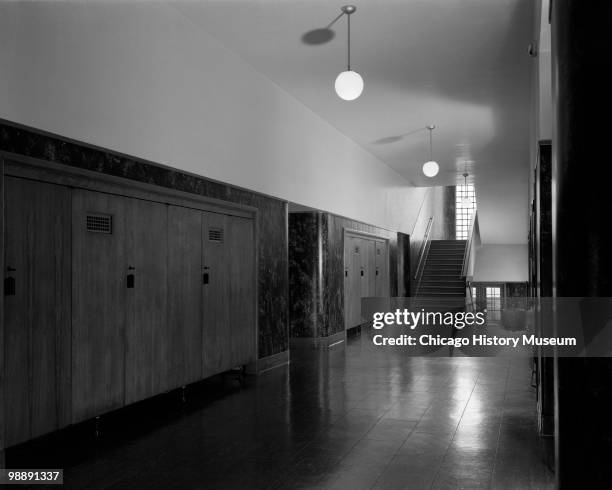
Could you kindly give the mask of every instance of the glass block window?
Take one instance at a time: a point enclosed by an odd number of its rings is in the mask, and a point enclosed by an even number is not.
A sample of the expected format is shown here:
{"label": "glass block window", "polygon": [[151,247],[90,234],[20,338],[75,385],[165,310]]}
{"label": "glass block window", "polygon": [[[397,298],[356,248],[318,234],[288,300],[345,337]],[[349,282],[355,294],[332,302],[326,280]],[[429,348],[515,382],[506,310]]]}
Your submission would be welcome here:
{"label": "glass block window", "polygon": [[[460,185],[456,186],[456,239],[461,240],[467,240],[472,217],[472,216],[476,209],[476,199],[474,186],[472,183],[467,185]],[[471,202],[467,207],[463,202],[464,197],[469,197]]]}
{"label": "glass block window", "polygon": [[488,320],[501,320],[501,287],[486,287],[486,293],[487,315]]}

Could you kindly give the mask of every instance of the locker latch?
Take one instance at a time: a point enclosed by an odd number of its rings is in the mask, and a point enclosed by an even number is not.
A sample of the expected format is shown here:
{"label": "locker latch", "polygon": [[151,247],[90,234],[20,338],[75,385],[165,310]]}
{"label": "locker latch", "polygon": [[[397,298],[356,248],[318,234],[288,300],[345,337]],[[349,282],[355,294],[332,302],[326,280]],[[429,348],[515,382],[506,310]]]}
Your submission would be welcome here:
{"label": "locker latch", "polygon": [[[4,292],[5,296],[14,296],[16,293],[16,282],[14,277],[9,276],[5,278],[4,283]],[[14,272],[17,270],[11,267],[7,267],[7,272]]]}
{"label": "locker latch", "polygon": [[208,274],[209,267],[204,267],[203,280],[203,284],[209,284],[209,272]]}
{"label": "locker latch", "polygon": [[[128,289],[131,289],[135,287],[135,274],[131,273],[127,275],[126,284]],[[135,267],[129,265],[128,270],[131,271],[135,270]]]}
{"label": "locker latch", "polygon": [[362,268],[361,272],[361,276],[364,276],[364,271]]}

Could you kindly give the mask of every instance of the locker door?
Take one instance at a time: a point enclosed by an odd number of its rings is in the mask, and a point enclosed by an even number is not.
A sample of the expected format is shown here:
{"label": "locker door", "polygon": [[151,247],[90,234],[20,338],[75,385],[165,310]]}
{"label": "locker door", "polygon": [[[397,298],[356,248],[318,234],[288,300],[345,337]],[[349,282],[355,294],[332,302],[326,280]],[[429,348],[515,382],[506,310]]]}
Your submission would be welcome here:
{"label": "locker door", "polygon": [[349,328],[359,325],[361,322],[361,308],[362,270],[361,257],[363,252],[363,248],[360,239],[356,237],[351,237],[352,255],[352,270],[351,293],[351,321]]}
{"label": "locker door", "polygon": [[352,241],[351,237],[345,234],[344,241],[344,295],[343,299],[344,309],[344,323],[345,329],[350,329],[352,317],[351,304],[352,298],[351,284],[352,278]]}
{"label": "locker door", "polygon": [[72,368],[73,420],[77,422],[119,407],[124,404],[124,374],[125,309],[127,265],[125,257],[125,220],[126,198],[78,189],[73,192],[72,207]]}
{"label": "locker door", "polygon": [[360,250],[360,282],[359,305],[359,315],[357,324],[362,324],[365,320],[362,314],[361,301],[362,298],[366,298],[370,296],[370,261],[371,263],[370,254],[370,241],[363,238],[358,238]]}
{"label": "locker door", "polygon": [[133,277],[133,282],[126,286],[126,307],[125,404],[135,402],[162,392],[165,386],[164,375],[166,361],[163,350],[168,341],[167,316],[167,205],[138,199],[126,199],[126,248],[127,276]]}
{"label": "locker door", "polygon": [[202,238],[203,312],[202,358],[203,368],[203,376],[206,377],[232,368],[231,355],[230,312],[230,297],[229,260],[227,243],[228,237],[228,217],[220,214],[206,212],[202,213]]}
{"label": "locker door", "polygon": [[388,274],[388,266],[387,243],[382,241],[377,241],[376,244],[376,297],[383,297],[388,296],[389,283]]}
{"label": "locker door", "polygon": [[165,358],[165,389],[169,390],[198,380],[202,378],[202,234],[202,213],[196,210],[173,206],[168,207],[168,301],[167,342],[163,358]]}
{"label": "locker door", "polygon": [[229,256],[230,301],[231,357],[233,366],[243,365],[255,360],[256,345],[255,332],[255,254],[253,220],[237,217],[228,217],[227,248]]}
{"label": "locker door", "polygon": [[367,255],[367,267],[366,272],[368,283],[367,294],[365,297],[376,297],[376,242],[373,240],[366,239]]}
{"label": "locker door", "polygon": [[10,446],[53,430],[69,423],[70,349],[70,324],[69,320],[70,280],[70,190],[64,187],[6,176],[5,181],[5,342],[5,375],[6,445]]}

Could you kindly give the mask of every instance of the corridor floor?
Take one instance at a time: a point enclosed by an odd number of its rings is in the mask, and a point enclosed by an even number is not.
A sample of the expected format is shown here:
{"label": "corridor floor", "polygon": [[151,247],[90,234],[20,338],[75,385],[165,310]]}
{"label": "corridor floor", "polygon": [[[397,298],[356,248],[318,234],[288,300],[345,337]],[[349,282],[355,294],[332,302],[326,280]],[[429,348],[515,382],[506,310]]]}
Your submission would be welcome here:
{"label": "corridor floor", "polygon": [[209,380],[187,389],[187,402],[182,404],[176,392],[102,419],[102,436],[94,440],[91,423],[82,425],[7,451],[7,467],[64,467],[66,488],[238,488],[326,488],[343,489],[378,488],[416,489],[495,488],[553,488],[553,475],[543,463],[544,459],[536,428],[534,390],[530,385],[531,370],[527,359],[409,358],[396,351],[373,347],[366,333],[330,350],[294,349],[290,368],[276,369],[248,381],[243,389],[231,378]]}

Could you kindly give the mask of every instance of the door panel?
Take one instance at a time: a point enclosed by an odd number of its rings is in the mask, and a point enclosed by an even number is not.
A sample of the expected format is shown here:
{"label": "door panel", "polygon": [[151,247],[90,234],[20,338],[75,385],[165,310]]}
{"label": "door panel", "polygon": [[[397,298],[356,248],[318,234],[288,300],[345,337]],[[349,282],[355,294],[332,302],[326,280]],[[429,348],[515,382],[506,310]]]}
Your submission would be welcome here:
{"label": "door panel", "polygon": [[389,295],[388,261],[387,246],[387,242],[377,241],[376,244],[376,268],[377,272],[376,279],[376,297],[385,297]]}
{"label": "door panel", "polygon": [[227,244],[228,236],[228,217],[220,214],[204,212],[202,216],[202,276],[206,278],[203,288],[203,328],[202,351],[203,375],[206,377],[232,368],[231,349],[230,316],[230,291],[229,268],[230,261]]}
{"label": "door panel", "polygon": [[360,238],[351,237],[352,255],[352,276],[353,278],[351,282],[351,310],[352,314],[350,327],[358,326],[361,322],[361,298],[362,278],[361,274],[362,270],[361,260],[361,254],[363,253],[363,249]]}
{"label": "door panel", "polygon": [[376,296],[376,241],[367,239],[366,241],[367,253],[367,267],[366,272],[368,284],[367,293],[366,297],[372,297]]}
{"label": "door panel", "polygon": [[255,360],[255,258],[253,220],[236,217],[228,217],[228,250],[229,254],[230,304],[231,358],[234,365],[242,365]]}
{"label": "door panel", "polygon": [[165,347],[169,341],[167,325],[167,205],[136,199],[126,199],[126,258],[127,264],[126,275],[133,275],[134,281],[130,288],[126,288],[126,304],[125,403],[132,403],[157,394],[165,390],[166,384],[164,377],[166,364]]}
{"label": "door panel", "polygon": [[352,241],[351,237],[345,234],[344,239],[344,298],[343,302],[344,306],[344,325],[345,329],[350,329],[352,317],[352,295],[351,282],[353,278],[352,275]]}
{"label": "door panel", "polygon": [[184,385],[202,378],[202,273],[202,213],[196,210],[173,206],[168,207],[168,304],[167,341],[165,353],[165,389],[169,390]]}
{"label": "door panel", "polygon": [[70,325],[69,318],[70,284],[70,191],[65,187],[6,176],[5,181],[5,254],[6,278],[14,284],[14,292],[5,297],[5,376],[6,442],[9,446],[56,429],[70,419]]}
{"label": "door panel", "polygon": [[126,198],[78,189],[74,189],[72,203],[72,255],[73,285],[72,289],[73,369],[73,421],[77,422],[122,406],[124,402],[124,382],[125,300],[126,296],[125,223]]}

